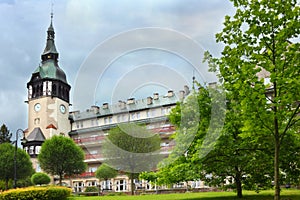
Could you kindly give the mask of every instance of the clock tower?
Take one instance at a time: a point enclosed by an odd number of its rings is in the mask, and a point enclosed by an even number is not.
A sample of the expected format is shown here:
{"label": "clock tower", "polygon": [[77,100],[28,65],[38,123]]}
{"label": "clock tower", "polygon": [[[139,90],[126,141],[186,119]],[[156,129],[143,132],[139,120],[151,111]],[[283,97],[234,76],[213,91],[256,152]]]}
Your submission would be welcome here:
{"label": "clock tower", "polygon": [[67,81],[65,72],[59,67],[58,62],[59,54],[56,49],[54,40],[55,34],[52,23],[53,19],[53,15],[51,12],[51,20],[50,25],[47,31],[47,37],[46,46],[41,56],[41,63],[32,74],[30,80],[27,84],[28,94],[28,131],[26,131],[25,136],[27,140],[23,147],[33,159],[38,155],[42,143],[47,139],[55,135],[62,134],[67,136],[70,130],[69,111],[69,94],[71,88]]}

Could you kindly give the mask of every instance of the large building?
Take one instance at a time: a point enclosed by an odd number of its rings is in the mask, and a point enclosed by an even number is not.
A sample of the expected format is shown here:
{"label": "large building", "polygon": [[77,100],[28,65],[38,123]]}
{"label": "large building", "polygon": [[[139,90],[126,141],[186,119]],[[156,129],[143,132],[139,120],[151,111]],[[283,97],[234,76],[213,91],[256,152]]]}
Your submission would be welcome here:
{"label": "large building", "polygon": [[[105,183],[100,183],[94,173],[104,160],[101,150],[101,146],[104,139],[110,129],[120,123],[135,122],[145,125],[150,130],[161,136],[161,153],[167,156],[174,144],[170,139],[170,135],[174,133],[175,129],[168,121],[166,116],[179,100],[183,100],[185,96],[190,92],[186,85],[182,91],[176,92],[169,90],[167,94],[161,95],[155,93],[147,98],[138,100],[130,98],[125,101],[121,100],[115,104],[109,105],[107,102],[100,106],[92,106],[88,109],[83,111],[69,111],[70,103],[70,91],[71,87],[67,81],[66,75],[63,70],[59,67],[58,62],[59,54],[55,45],[55,32],[52,23],[52,15],[51,22],[47,32],[47,37],[46,46],[41,56],[41,64],[35,68],[27,85],[28,93],[28,128],[25,134],[27,141],[23,146],[30,156],[33,162],[33,166],[36,171],[41,171],[37,158],[42,144],[45,140],[55,135],[63,135],[71,137],[85,152],[85,161],[88,167],[85,173],[65,180],[66,184],[78,192],[83,191],[86,186],[98,186]],[[108,181],[108,186],[111,190],[120,192],[130,190],[129,180],[127,176],[121,174],[114,179]],[[137,182],[136,187],[142,186],[151,190],[151,184]]]}
{"label": "large building", "polygon": [[[94,106],[82,112],[78,111],[70,112],[71,126],[72,129],[69,134],[73,139],[85,152],[85,161],[88,165],[87,172],[76,178],[72,179],[73,183],[72,184],[76,191],[82,191],[83,188],[87,186],[95,186],[98,181],[93,174],[103,161],[105,159],[102,154],[101,147],[103,140],[111,128],[116,126],[120,123],[135,122],[138,124],[144,124],[148,130],[160,135],[161,139],[161,154],[167,155],[174,144],[170,139],[170,135],[174,133],[175,129],[168,121],[166,115],[170,112],[171,108],[175,106],[178,99],[173,91],[169,91],[164,97],[156,93],[151,97],[147,97],[146,99],[136,100],[131,98],[126,101],[120,101],[116,104],[112,105],[104,104],[100,107]],[[116,191],[126,191],[129,189],[127,185],[129,182],[128,177],[124,175],[121,175],[109,182],[109,189]]]}

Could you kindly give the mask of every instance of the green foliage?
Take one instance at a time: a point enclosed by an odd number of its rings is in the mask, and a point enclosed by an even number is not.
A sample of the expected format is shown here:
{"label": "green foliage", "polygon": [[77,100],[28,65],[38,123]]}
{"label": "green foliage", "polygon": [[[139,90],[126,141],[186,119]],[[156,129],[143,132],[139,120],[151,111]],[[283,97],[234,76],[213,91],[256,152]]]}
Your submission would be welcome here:
{"label": "green foliage", "polygon": [[74,141],[70,138],[62,136],[54,136],[44,142],[41,148],[40,154],[38,155],[38,159],[42,169],[47,173],[54,175],[58,175],[61,185],[62,180],[65,175],[70,176],[76,174],[80,174],[85,171],[86,165],[84,162],[84,153],[82,149],[74,143]]}
{"label": "green foliage", "polygon": [[122,192],[115,192],[111,193],[109,193],[105,196],[126,196],[126,194]]}
{"label": "green foliage", "polygon": [[106,159],[105,162],[109,165],[114,168],[128,173],[131,180],[132,189],[134,189],[133,182],[134,177],[139,173],[143,171],[149,171],[156,168],[157,163],[162,159],[162,155],[159,153],[161,140],[159,135],[153,133],[149,131],[143,126],[138,125],[131,123],[125,123],[123,124],[119,124],[118,127],[114,128],[110,130],[108,135],[103,144],[103,155]]}
{"label": "green foliage", "polygon": [[[0,144],[0,179],[5,181],[6,183],[6,189],[8,189],[8,183],[10,179],[14,179],[14,163],[15,147],[9,143],[2,143],[4,144]],[[24,151],[18,148],[16,154],[17,177],[18,181],[19,179],[23,179],[31,176],[34,170],[33,170],[29,155]]]}
{"label": "green foliage", "polygon": [[107,164],[104,163],[96,170],[95,175],[98,179],[108,180],[108,179],[116,177],[118,174],[118,172],[114,169],[107,165]]}
{"label": "green foliage", "polygon": [[[32,182],[31,181],[31,177],[29,176],[27,177],[22,179],[18,179],[17,184],[17,188],[26,187],[33,186]],[[34,172],[35,171],[31,172],[34,173]]]}
{"label": "green foliage", "polygon": [[49,176],[47,174],[40,172],[38,172],[36,173],[31,176],[31,182],[35,185],[44,185],[49,184],[51,180]]}
{"label": "green foliage", "polygon": [[[294,169],[299,168],[299,164],[287,156],[282,156],[282,152],[287,152],[282,145],[288,135],[295,135],[299,129],[300,123],[299,117],[300,106],[299,102],[300,90],[299,91],[300,83],[298,79],[300,71],[300,54],[299,50],[300,44],[295,38],[299,38],[300,28],[300,8],[296,0],[287,0],[283,2],[280,0],[255,0],[251,1],[237,0],[232,0],[236,9],[236,13],[231,17],[226,15],[223,30],[216,35],[217,42],[221,42],[225,44],[221,58],[211,58],[214,62],[212,69],[218,71],[226,89],[234,94],[240,102],[240,110],[243,117],[243,125],[242,123],[243,136],[251,139],[251,143],[256,144],[262,136],[267,137],[273,147],[274,168],[275,196],[276,200],[280,198],[280,168],[283,163],[294,162]],[[267,145],[267,153],[271,152]]]}
{"label": "green foliage", "polygon": [[149,181],[147,182],[151,182],[153,183],[157,181],[157,177],[158,178],[156,173],[154,172],[143,172],[139,174],[139,178],[145,180]]}
{"label": "green foliage", "polygon": [[100,190],[95,186],[88,186],[90,187],[86,187],[85,192],[97,192]]}
{"label": "green foliage", "polygon": [[4,180],[0,180],[0,191],[3,191],[8,189],[9,188],[13,188],[13,182],[11,178],[6,184],[6,181]]}
{"label": "green foliage", "polygon": [[10,132],[5,124],[3,124],[0,129],[0,144],[5,143],[11,143],[11,141],[12,133]]}
{"label": "green foliage", "polygon": [[16,189],[6,191],[0,194],[0,200],[8,200],[13,199],[24,200],[33,199],[54,200],[66,200],[71,194],[71,189],[63,187],[30,187],[26,188]]}
{"label": "green foliage", "polygon": [[117,127],[110,130],[109,134],[105,141],[103,145],[103,153],[105,158],[107,158],[106,163],[116,169],[132,173],[138,173],[142,171],[149,170],[155,168],[158,161],[159,161],[160,157],[157,153],[160,149],[160,139],[159,135],[149,132],[145,127],[137,125],[131,123],[129,124],[121,124]]}

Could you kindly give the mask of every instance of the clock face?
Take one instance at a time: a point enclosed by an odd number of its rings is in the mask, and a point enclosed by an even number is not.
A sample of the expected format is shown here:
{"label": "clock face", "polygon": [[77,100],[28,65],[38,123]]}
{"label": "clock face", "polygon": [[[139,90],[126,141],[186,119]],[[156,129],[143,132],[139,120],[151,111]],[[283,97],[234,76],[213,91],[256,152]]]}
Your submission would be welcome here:
{"label": "clock face", "polygon": [[40,103],[36,103],[34,106],[34,110],[37,112],[40,111],[41,107]]}
{"label": "clock face", "polygon": [[66,111],[66,107],[64,105],[60,105],[60,112],[64,114]]}

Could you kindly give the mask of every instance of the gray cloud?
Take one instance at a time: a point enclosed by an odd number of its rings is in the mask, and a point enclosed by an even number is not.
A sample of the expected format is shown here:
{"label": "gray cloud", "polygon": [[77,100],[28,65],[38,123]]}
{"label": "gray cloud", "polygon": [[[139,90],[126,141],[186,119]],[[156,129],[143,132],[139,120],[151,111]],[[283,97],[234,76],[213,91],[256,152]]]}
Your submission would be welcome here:
{"label": "gray cloud", "polygon": [[[228,1],[220,0],[207,1],[203,0],[142,0],[121,0],[103,1],[89,0],[85,1],[77,0],[54,1],[54,26],[56,34],[56,46],[60,54],[59,66],[67,73],[69,83],[73,86],[72,90],[73,94],[77,73],[81,65],[95,47],[112,36],[131,29],[147,27],[159,27],[171,29],[181,32],[192,38],[205,48],[218,55],[222,46],[214,42],[214,36],[216,32],[221,30],[224,15],[232,13],[233,9]],[[51,2],[30,0],[0,0],[0,22],[1,26],[0,49],[0,86],[0,123],[6,123],[12,131],[27,127],[27,106],[24,102],[27,94],[26,85],[32,73],[39,64],[41,54],[45,46],[46,38],[46,31],[50,22]],[[107,73],[105,78],[110,82],[116,82],[122,75],[120,68],[111,68]],[[158,64],[173,66],[177,66],[176,70],[181,69],[176,62],[166,61],[171,57],[166,56],[165,60],[154,53],[151,58]],[[136,66],[140,63],[122,59],[126,71],[131,64]],[[99,104],[106,100],[97,96]],[[147,97],[155,91],[145,91]],[[138,72],[138,76],[143,76],[143,72]],[[105,87],[102,91],[110,92]],[[161,59],[158,63],[155,59]],[[109,50],[113,52],[114,48]]]}

